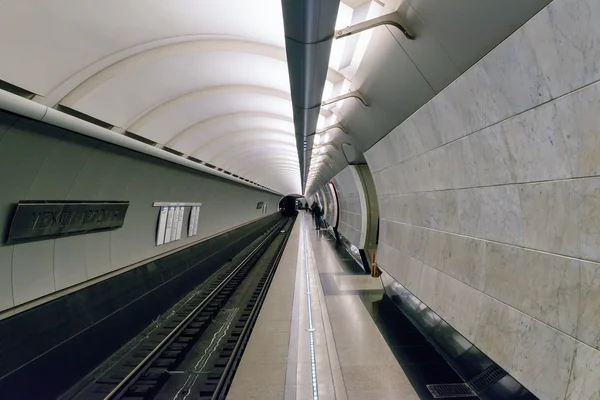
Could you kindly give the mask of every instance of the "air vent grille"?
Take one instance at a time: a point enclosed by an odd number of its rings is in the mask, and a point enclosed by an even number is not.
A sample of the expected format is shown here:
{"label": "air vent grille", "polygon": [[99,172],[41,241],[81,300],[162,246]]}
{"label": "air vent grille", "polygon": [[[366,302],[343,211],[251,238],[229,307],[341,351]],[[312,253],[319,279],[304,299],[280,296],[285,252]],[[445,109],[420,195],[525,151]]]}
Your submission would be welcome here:
{"label": "air vent grille", "polygon": [[110,130],[115,126],[108,123],[71,108],[58,104],[55,109],[64,113],[85,121],[101,127]]}
{"label": "air vent grille", "polygon": [[182,156],[183,154],[183,153],[168,147],[163,147],[162,149],[172,154],[179,155],[177,156]]}
{"label": "air vent grille", "polygon": [[467,397],[476,397],[475,393],[474,393],[466,383],[459,383],[455,384],[437,384],[425,385],[430,392],[434,398],[439,399],[454,398]]}
{"label": "air vent grille", "polygon": [[153,141],[144,137],[128,131],[125,131],[123,134],[128,137],[146,144],[154,146],[155,144],[156,146],[156,142]]}
{"label": "air vent grille", "polygon": [[35,93],[28,91],[27,90],[14,85],[9,83],[5,81],[0,80],[0,89],[30,100],[34,98],[35,97]]}
{"label": "air vent grille", "polygon": [[476,392],[482,392],[490,386],[494,384],[507,375],[506,371],[496,364],[493,364],[469,382],[469,386]]}

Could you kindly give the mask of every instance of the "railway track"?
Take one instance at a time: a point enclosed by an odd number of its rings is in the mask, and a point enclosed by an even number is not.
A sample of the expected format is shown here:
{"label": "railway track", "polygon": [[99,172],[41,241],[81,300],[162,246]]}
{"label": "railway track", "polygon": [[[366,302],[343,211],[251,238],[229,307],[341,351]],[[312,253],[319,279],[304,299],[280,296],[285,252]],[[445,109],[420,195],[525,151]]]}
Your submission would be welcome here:
{"label": "railway track", "polygon": [[244,258],[241,262],[219,271],[206,290],[200,291],[180,308],[145,340],[102,376],[94,381],[71,399],[137,400],[146,399],[224,399],[228,390],[261,307],[290,233],[294,221],[286,219],[275,225]]}

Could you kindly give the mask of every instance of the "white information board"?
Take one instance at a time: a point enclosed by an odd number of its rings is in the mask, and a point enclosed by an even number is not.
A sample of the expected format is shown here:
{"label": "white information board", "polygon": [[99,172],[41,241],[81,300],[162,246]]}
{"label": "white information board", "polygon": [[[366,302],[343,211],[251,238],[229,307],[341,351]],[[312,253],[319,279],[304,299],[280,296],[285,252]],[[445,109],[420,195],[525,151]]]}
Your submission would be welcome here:
{"label": "white information board", "polygon": [[194,236],[194,225],[197,214],[197,206],[196,208],[195,206],[191,208],[188,221],[188,237],[190,237]]}
{"label": "white information board", "polygon": [[196,213],[193,226],[193,235],[197,235],[199,218],[200,212],[200,207],[198,206],[196,206]]}
{"label": "white information board", "polygon": [[175,207],[168,207],[167,219],[165,232],[165,236],[164,243],[168,243],[172,241],[173,240],[174,222]]}
{"label": "white information board", "polygon": [[197,232],[199,215],[200,206],[195,206],[191,208],[191,209],[188,222],[188,237],[196,236]]}
{"label": "white information board", "polygon": [[190,203],[158,202],[154,202],[152,206],[160,207],[156,238],[156,244],[157,246],[181,239],[182,233],[184,226],[185,208],[190,207],[188,227],[188,237],[197,235],[199,214],[202,203]]}
{"label": "white information board", "polygon": [[161,245],[164,243],[167,218],[168,211],[168,207],[161,207],[159,217],[156,239],[156,246]]}
{"label": "white information board", "polygon": [[181,238],[183,223],[183,221],[185,210],[183,206],[179,206],[181,207],[178,207],[178,218],[176,236],[176,240],[180,240]]}
{"label": "white information board", "polygon": [[179,208],[177,207],[171,207],[173,210],[173,221],[171,233],[171,241],[175,241],[177,237],[177,232],[179,217]]}

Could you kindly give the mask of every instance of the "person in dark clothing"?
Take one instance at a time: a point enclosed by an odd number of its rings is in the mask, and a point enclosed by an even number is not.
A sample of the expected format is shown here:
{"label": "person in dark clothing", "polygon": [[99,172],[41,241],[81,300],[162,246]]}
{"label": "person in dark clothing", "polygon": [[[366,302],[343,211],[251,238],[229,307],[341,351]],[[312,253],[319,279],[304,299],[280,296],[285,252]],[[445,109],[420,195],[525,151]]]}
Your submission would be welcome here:
{"label": "person in dark clothing", "polygon": [[313,215],[315,222],[315,229],[318,230],[320,229],[322,224],[321,223],[322,210],[319,204],[315,201],[312,205],[312,209]]}

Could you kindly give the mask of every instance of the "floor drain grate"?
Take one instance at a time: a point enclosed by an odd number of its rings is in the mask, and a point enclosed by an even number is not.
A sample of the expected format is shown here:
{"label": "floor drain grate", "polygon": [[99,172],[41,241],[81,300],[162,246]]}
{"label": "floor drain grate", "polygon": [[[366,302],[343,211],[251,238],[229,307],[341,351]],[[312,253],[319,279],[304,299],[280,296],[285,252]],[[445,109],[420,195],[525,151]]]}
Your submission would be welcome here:
{"label": "floor drain grate", "polygon": [[484,370],[483,372],[474,378],[469,382],[469,386],[476,392],[481,392],[491,385],[494,384],[508,374],[500,367],[496,364],[493,365]]}
{"label": "floor drain grate", "polygon": [[447,398],[470,397],[476,397],[475,393],[473,392],[467,384],[463,383],[458,383],[456,384],[436,384],[426,385],[426,386],[435,399],[440,399]]}

